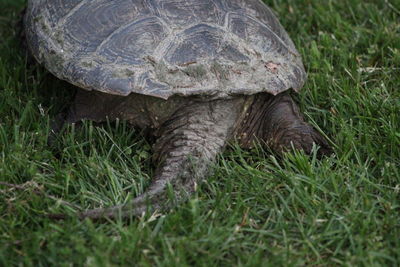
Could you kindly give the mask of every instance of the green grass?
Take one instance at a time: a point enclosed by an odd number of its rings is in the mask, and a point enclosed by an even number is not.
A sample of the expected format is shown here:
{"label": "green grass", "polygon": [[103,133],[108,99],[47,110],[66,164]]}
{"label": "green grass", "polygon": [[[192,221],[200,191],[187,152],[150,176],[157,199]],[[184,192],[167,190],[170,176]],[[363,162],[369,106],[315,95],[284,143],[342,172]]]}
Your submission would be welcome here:
{"label": "green grass", "polygon": [[37,66],[27,68],[25,56],[18,45],[15,23],[24,4],[24,0],[0,0],[0,181],[21,185],[20,191],[0,184],[0,266],[20,265],[37,266],[72,264],[94,266],[132,265],[201,266],[320,265],[391,266],[400,265],[400,4],[399,0],[341,0],[272,0],[266,1],[277,13],[302,54],[310,77],[297,99],[308,120],[317,125],[329,136],[334,145],[335,155],[321,160],[298,153],[290,153],[281,160],[259,149],[244,151],[234,146],[220,157],[213,176],[204,183],[193,198],[167,214],[123,221],[97,223],[72,219],[60,222],[47,219],[44,215],[49,212],[66,212],[73,209],[62,204],[61,199],[84,209],[121,203],[144,190],[152,174],[151,145],[136,131],[131,130],[124,122],[114,122],[98,127],[87,121],[81,129],[69,128],[52,147],[47,145],[49,121],[71,101],[73,87],[56,79]]}

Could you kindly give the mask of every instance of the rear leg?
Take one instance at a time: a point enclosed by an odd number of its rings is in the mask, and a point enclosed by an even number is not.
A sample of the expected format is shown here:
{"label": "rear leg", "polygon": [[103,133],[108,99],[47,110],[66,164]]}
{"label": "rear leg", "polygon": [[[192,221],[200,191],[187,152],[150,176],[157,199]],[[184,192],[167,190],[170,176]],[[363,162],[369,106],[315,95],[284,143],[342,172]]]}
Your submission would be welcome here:
{"label": "rear leg", "polygon": [[[210,165],[230,138],[240,110],[240,100],[227,100],[202,103],[191,103],[177,111],[169,120],[164,123],[160,129],[160,136],[155,145],[154,152],[154,157],[157,167],[152,183],[147,191],[127,204],[112,207],[90,210],[77,214],[81,218],[87,218],[98,219],[106,217],[123,217],[138,216],[151,208],[155,210],[162,210],[167,209],[174,205],[175,201],[180,202],[186,199],[195,189],[197,184],[206,178],[209,173]],[[175,194],[174,202],[169,201],[167,186],[170,185]],[[65,214],[50,216],[56,218],[65,218]]]}
{"label": "rear leg", "polygon": [[295,149],[302,150],[306,153],[311,154],[314,143],[319,146],[318,155],[329,155],[332,151],[325,138],[319,133],[308,123],[304,119],[298,107],[291,97],[289,93],[282,93],[275,96],[264,94],[257,95],[249,113],[249,118],[244,127],[244,133],[249,133],[241,136],[241,142],[245,147],[249,147],[253,143],[255,138],[261,139],[266,146],[279,153]]}

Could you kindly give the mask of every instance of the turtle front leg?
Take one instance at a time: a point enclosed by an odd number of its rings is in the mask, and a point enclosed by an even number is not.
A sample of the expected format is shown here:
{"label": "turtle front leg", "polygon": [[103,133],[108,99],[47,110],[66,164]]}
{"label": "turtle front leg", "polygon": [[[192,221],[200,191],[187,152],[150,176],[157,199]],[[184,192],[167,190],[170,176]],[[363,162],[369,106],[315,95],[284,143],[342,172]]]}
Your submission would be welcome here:
{"label": "turtle front leg", "polygon": [[[231,136],[240,108],[240,99],[206,102],[198,102],[192,103],[177,111],[160,129],[161,135],[155,145],[154,159],[158,166],[152,183],[147,191],[127,204],[113,207],[90,210],[79,214],[79,218],[93,218],[91,219],[137,216],[148,210],[164,210],[185,199],[195,190],[197,184],[206,178],[209,173],[210,164],[215,160],[217,153],[219,153]],[[168,187],[174,191],[174,201],[170,201],[168,194]]]}
{"label": "turtle front leg", "polygon": [[325,138],[319,133],[309,124],[304,119],[298,107],[291,97],[289,93],[282,93],[275,96],[268,94],[260,94],[256,96],[249,112],[249,117],[246,121],[241,134],[241,142],[244,147],[250,147],[256,138],[259,139],[269,148],[279,153],[293,149],[303,150],[305,153],[310,154],[314,143],[320,147],[318,151],[318,155],[326,155],[331,153],[332,151]]}

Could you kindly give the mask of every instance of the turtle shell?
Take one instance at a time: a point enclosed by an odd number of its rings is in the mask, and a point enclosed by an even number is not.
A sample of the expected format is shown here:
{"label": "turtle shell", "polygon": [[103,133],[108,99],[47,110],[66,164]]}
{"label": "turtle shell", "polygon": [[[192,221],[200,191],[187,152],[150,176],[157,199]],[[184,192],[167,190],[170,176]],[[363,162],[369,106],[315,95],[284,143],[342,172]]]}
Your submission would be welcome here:
{"label": "turtle shell", "polygon": [[300,56],[286,32],[270,9],[260,1],[256,0],[65,0],[29,0],[25,19],[25,28],[28,45],[34,57],[56,76],[84,89],[95,90],[118,95],[128,95],[132,92],[166,99],[173,95],[204,95],[215,98],[225,98],[233,95],[242,94],[250,95],[260,92],[267,92],[275,95],[290,88],[298,91],[304,83],[306,76]]}

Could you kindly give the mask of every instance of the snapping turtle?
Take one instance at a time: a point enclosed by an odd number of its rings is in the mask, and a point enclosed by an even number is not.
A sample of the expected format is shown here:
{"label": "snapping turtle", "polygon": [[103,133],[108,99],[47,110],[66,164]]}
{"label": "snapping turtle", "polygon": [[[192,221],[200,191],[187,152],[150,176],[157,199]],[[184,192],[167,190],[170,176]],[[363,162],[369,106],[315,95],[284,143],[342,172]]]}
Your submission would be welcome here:
{"label": "snapping turtle", "polygon": [[153,182],[147,191],[127,204],[113,207],[90,210],[79,214],[81,218],[94,218],[139,215],[148,209],[147,203],[154,209],[162,209],[170,206],[166,192],[169,183],[175,191],[177,200],[182,199],[195,190],[196,184],[207,176],[210,165],[228,142],[236,140],[242,148],[250,148],[256,139],[277,152],[295,148],[310,153],[314,143],[318,144],[320,155],[331,151],[325,139],[305,121],[287,90],[299,91],[306,79],[306,74],[299,54],[290,38],[270,9],[258,0],[40,0],[29,0],[24,20],[24,28],[29,49],[38,62],[44,65],[54,75],[79,87],[75,100],[62,123],[72,123],[87,119],[99,122],[109,119],[124,119],[134,126],[147,129],[157,138],[154,147],[154,160],[157,166]]}

